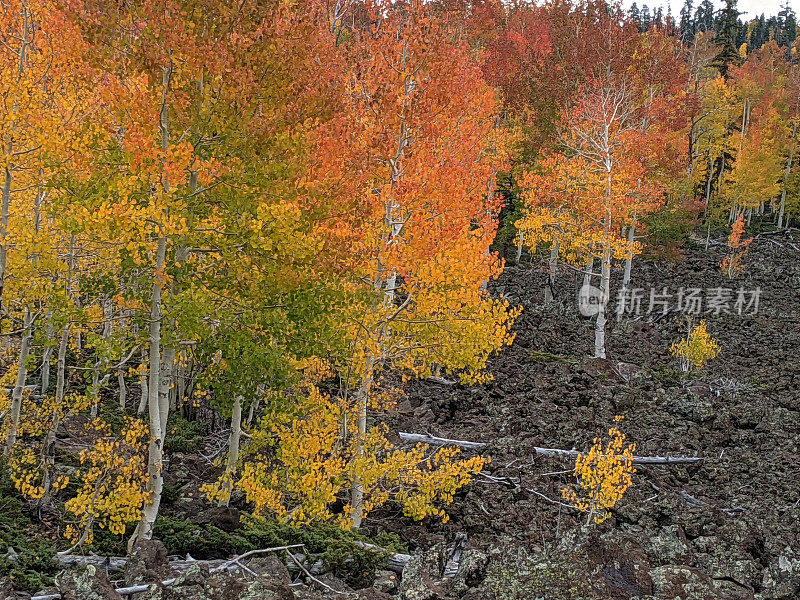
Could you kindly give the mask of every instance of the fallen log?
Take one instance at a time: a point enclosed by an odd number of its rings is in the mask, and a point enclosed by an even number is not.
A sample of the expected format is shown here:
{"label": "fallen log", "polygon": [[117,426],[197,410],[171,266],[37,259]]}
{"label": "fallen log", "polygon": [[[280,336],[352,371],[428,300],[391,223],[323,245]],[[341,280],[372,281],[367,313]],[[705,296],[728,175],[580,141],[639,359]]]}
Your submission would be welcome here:
{"label": "fallen log", "polygon": [[[478,450],[486,447],[487,443],[452,439],[438,437],[427,434],[419,434],[400,432],[399,437],[406,442],[423,443],[435,446],[453,445],[466,449]],[[644,465],[659,465],[694,464],[703,461],[706,457],[687,457],[683,455],[679,457],[645,456],[633,456],[633,464]],[[570,450],[552,448],[534,447],[535,454],[550,457],[562,457],[577,458],[582,452],[574,449]]]}
{"label": "fallen log", "polygon": [[[387,557],[387,569],[402,575],[403,570],[411,558],[412,555],[400,553],[389,553]],[[353,542],[361,547],[383,553],[389,552],[384,548],[371,544],[358,541]]]}
{"label": "fallen log", "polygon": [[[169,557],[169,567],[180,574],[185,573],[193,565],[207,566],[210,572],[227,571],[233,571],[246,568],[240,561],[249,559],[256,555],[295,549],[303,547],[303,543],[284,546],[250,551],[230,559],[221,559],[199,560],[188,556],[184,559],[180,557]],[[56,555],[53,560],[63,568],[79,568],[91,565],[109,572],[119,572],[124,569],[129,559],[125,557],[103,556],[92,554],[87,556],[69,555]],[[410,559],[410,554],[390,553],[385,549],[375,545],[355,540],[356,545],[376,552],[387,553],[387,563],[386,568],[400,575]],[[322,560],[317,560],[317,555],[311,555],[312,564],[303,566],[313,575],[321,575],[326,571]],[[305,560],[306,556],[301,554],[296,556],[292,556],[286,567],[291,571],[302,571],[296,564],[297,560]]]}

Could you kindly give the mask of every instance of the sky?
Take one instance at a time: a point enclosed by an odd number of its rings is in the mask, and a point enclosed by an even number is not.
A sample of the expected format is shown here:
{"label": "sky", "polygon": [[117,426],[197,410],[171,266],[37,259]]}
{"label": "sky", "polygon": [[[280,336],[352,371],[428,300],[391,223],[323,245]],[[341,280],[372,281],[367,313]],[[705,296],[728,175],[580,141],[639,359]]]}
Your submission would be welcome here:
{"label": "sky", "polygon": [[[742,19],[756,17],[763,13],[768,16],[777,14],[786,0],[738,0],[738,6],[739,10],[744,13]],[[640,9],[645,4],[649,5],[651,12],[660,5],[664,7],[665,12],[668,4],[671,5],[673,15],[677,18],[683,5],[686,0],[635,0]],[[789,0],[789,5],[793,8],[796,13],[800,13],[800,0]],[[716,8],[720,8],[724,6],[724,0],[712,0]],[[633,0],[624,0],[622,2],[626,9],[633,3]],[[701,0],[694,0],[693,4],[695,8],[699,4]]]}

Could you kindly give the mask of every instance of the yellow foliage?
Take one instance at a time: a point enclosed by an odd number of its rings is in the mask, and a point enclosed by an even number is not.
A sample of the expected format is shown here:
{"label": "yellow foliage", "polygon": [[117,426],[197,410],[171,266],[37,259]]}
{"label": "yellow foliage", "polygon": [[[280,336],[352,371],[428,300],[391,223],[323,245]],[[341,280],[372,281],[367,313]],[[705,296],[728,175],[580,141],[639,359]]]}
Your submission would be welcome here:
{"label": "yellow foliage", "polygon": [[[632,484],[631,475],[636,471],[633,465],[633,455],[635,444],[625,446],[626,437],[616,425],[608,431],[609,439],[605,447],[601,438],[596,438],[588,453],[579,455],[575,465],[574,474],[578,479],[577,489],[569,488],[562,489],[562,497],[580,511],[587,513],[587,524],[593,521],[598,525],[610,516],[609,509],[613,508]],[[622,421],[622,417],[615,417],[616,422]]]}
{"label": "yellow foliage", "polygon": [[753,238],[742,240],[745,226],[743,215],[739,215],[737,219],[733,224],[728,240],[729,253],[720,263],[721,272],[731,279],[745,271],[744,258],[747,253],[748,247]]}
{"label": "yellow foliage", "polygon": [[[452,503],[455,493],[481,471],[488,459],[481,457],[458,459],[459,449],[443,448],[431,454],[427,446],[421,444],[410,450],[395,449],[386,437],[386,425],[375,426],[367,431],[363,444],[363,453],[358,452],[356,407],[320,393],[316,387],[309,386],[304,415],[281,423],[266,419],[254,430],[237,480],[232,482],[223,479],[202,488],[210,500],[226,499],[226,487],[230,482],[243,491],[258,517],[271,513],[280,520],[298,525],[317,522],[333,522],[345,529],[352,527],[352,507],[345,497],[356,478],[364,489],[364,515],[390,501],[400,504],[405,515],[419,520],[431,515],[448,520],[444,507]],[[333,506],[340,500],[345,500],[343,511],[334,513]]]}
{"label": "yellow foliage", "polygon": [[66,536],[73,543],[91,543],[93,526],[105,527],[113,534],[120,535],[125,533],[127,524],[135,522],[140,518],[142,506],[149,498],[149,493],[144,489],[147,478],[147,466],[145,453],[149,432],[147,425],[143,421],[129,418],[118,437],[112,437],[109,425],[99,419],[91,423],[98,437],[94,444],[80,453],[81,466],[79,472],[83,485],[76,495],[65,503],[65,510],[76,517],[76,523],[67,527]]}
{"label": "yellow foliage", "polygon": [[[37,402],[28,394],[24,394],[18,430],[19,436],[26,436],[25,445],[19,440],[9,458],[12,481],[19,492],[29,500],[40,500],[46,492],[46,481],[52,474],[53,464],[45,460],[48,430],[63,419],[66,415],[88,409],[92,402],[91,397],[84,395],[70,394],[60,401],[55,396],[48,396]],[[65,488],[70,478],[64,476],[60,476],[51,481],[51,490],[58,491]],[[4,398],[0,397],[0,408]]]}
{"label": "yellow foliage", "polygon": [[693,367],[698,369],[703,367],[705,363],[714,358],[720,353],[720,347],[707,331],[706,322],[702,321],[700,324],[690,329],[685,339],[672,345],[670,349],[671,353],[680,360],[681,367],[684,372],[688,372]]}

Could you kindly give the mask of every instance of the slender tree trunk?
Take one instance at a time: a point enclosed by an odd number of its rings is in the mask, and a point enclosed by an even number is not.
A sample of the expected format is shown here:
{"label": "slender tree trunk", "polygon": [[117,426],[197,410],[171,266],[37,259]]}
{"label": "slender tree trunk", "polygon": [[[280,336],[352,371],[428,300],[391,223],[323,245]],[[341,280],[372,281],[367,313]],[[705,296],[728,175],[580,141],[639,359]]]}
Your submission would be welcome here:
{"label": "slender tree trunk", "polygon": [[[143,506],[141,519],[128,543],[129,553],[137,541],[152,539],[154,525],[159,511],[163,487],[163,451],[169,406],[167,397],[166,408],[162,407],[161,373],[162,303],[163,282],[162,278],[166,261],[167,239],[162,229],[159,234],[151,300],[149,343],[148,409],[150,425],[150,442],[148,450],[148,475],[147,490],[150,494],[150,498]],[[162,70],[162,84],[163,88],[159,124],[162,141],[162,150],[165,155],[169,146],[169,129],[168,96],[172,71],[171,56],[170,64]],[[162,184],[165,195],[169,195],[169,181],[166,172],[162,172]],[[174,363],[174,349],[171,360],[168,364]]]}
{"label": "slender tree trunk", "polygon": [[43,476],[42,485],[44,492],[41,503],[46,504],[50,498],[52,490],[52,476],[54,465],[56,434],[61,421],[62,413],[67,409],[64,405],[65,391],[65,376],[66,356],[69,339],[69,324],[62,329],[58,350],[55,397],[56,401],[51,419],[42,448]]}
{"label": "slender tree trunk", "polygon": [[140,400],[137,410],[137,415],[143,415],[147,406],[149,396],[148,375],[148,370],[146,369],[147,361],[148,360],[146,351],[143,348],[142,353],[142,367],[139,373],[139,381],[141,393]]}
{"label": "slender tree trunk", "polygon": [[705,202],[703,216],[705,217],[707,216],[710,199],[712,182],[713,178],[713,159],[709,151],[708,160],[708,171],[706,184],[705,189]]}
{"label": "slender tree trunk", "polygon": [[[150,500],[144,504],[141,519],[128,544],[129,552],[138,539],[148,540],[152,538],[154,524],[160,507],[161,496],[163,489],[163,435],[164,427],[161,422],[160,389],[161,353],[162,287],[162,281],[159,275],[155,275],[151,300],[149,346],[148,410],[150,425],[150,441],[148,451],[148,475],[147,490],[151,495]],[[166,254],[166,237],[162,234],[158,240],[156,264],[156,273],[163,272]]]}
{"label": "slender tree trunk", "polygon": [[[2,306],[8,247],[7,243],[8,229],[8,225],[10,213],[11,188],[13,176],[12,168],[10,164],[6,164],[4,171],[4,181],[2,189],[2,203],[0,207],[0,306]],[[7,161],[12,153],[12,142],[8,142]]]}
{"label": "slender tree trunk", "polygon": [[547,286],[545,290],[545,305],[549,304],[553,302],[555,298],[555,279],[558,266],[559,246],[558,241],[553,241],[551,246],[548,264],[548,273]]}
{"label": "slender tree trunk", "polygon": [[170,391],[172,384],[172,375],[174,366],[175,352],[174,348],[166,347],[162,353],[162,360],[158,390],[159,390],[159,408],[160,414],[161,436],[162,440],[166,438],[167,430],[167,425],[170,408]]}
{"label": "slender tree trunk", "polygon": [[220,500],[219,505],[229,506],[232,487],[232,479],[235,473],[239,456],[242,427],[242,408],[241,397],[236,396],[233,403],[231,421],[231,429],[228,446],[229,446],[224,481],[223,485],[226,492]]}
{"label": "slender tree trunk", "polygon": [[111,299],[107,297],[103,299],[102,307],[104,318],[104,324],[102,334],[103,346],[103,357],[98,359],[95,363],[93,371],[93,377],[91,391],[93,398],[93,402],[90,413],[91,418],[97,418],[99,406],[100,386],[101,374],[105,374],[107,370],[109,361],[107,357],[108,347],[111,338],[113,313],[113,304]]}
{"label": "slender tree trunk", "polygon": [[[366,435],[367,425],[367,412],[372,382],[372,371],[373,367],[372,360],[368,358],[368,362],[365,375],[357,395],[359,410],[357,426],[359,441],[356,454],[358,459],[363,457],[365,451],[363,441]],[[360,476],[356,474],[353,479],[351,500],[353,524],[354,528],[360,528],[363,520],[363,505],[364,493],[363,484]]]}
{"label": "slender tree trunk", "polygon": [[793,164],[798,125],[796,123],[793,125],[792,140],[783,180],[777,226],[780,230],[784,225],[784,220],[788,183]]}
{"label": "slender tree trunk", "polygon": [[4,455],[8,456],[12,448],[16,442],[24,391],[27,375],[27,362],[32,332],[32,316],[27,305],[24,310],[22,335],[16,381],[12,394],[10,412],[10,424],[5,439],[5,444]]}
{"label": "slender tree trunk", "polygon": [[515,264],[519,265],[521,260],[524,242],[524,231],[519,231],[517,238],[517,243],[515,259]]}
{"label": "slender tree trunk", "polygon": [[119,405],[120,411],[125,411],[127,403],[127,391],[124,373],[124,366],[117,369],[117,379],[119,391],[118,397],[119,401]]}
{"label": "slender tree trunk", "polygon": [[[624,264],[623,278],[619,297],[620,301],[617,310],[617,320],[619,321],[624,313],[625,305],[628,289],[630,285],[631,277],[633,254],[629,251]],[[634,215],[633,220],[627,230],[627,240],[629,245],[633,243],[635,238],[635,228],[636,224]]]}
{"label": "slender tree trunk", "polygon": [[52,312],[49,312],[47,318],[47,322],[45,348],[42,355],[41,372],[41,393],[43,396],[47,395],[50,383],[50,373],[51,367],[50,363],[53,351],[51,343],[54,333],[52,319]]}
{"label": "slender tree trunk", "polygon": [[605,335],[605,328],[607,320],[606,315],[607,306],[610,293],[610,281],[611,253],[610,244],[606,244],[602,258],[600,287],[601,291],[601,296],[598,308],[595,331],[595,358],[606,358]]}

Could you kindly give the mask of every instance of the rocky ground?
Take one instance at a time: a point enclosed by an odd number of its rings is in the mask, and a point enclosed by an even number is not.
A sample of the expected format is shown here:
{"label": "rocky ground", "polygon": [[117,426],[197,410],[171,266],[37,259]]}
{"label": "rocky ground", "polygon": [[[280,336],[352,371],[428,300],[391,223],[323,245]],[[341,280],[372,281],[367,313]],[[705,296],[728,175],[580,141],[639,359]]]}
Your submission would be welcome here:
{"label": "rocky ground", "polygon": [[[689,247],[684,262],[635,262],[632,285],[644,289],[643,314],[627,317],[609,327],[607,360],[592,359],[593,323],[577,314],[573,273],[559,272],[555,303],[543,305],[545,276],[537,259],[508,269],[494,289],[525,309],[517,322],[515,343],[489,362],[494,382],[476,387],[419,382],[407,386],[407,397],[385,419],[392,430],[483,442],[492,461],[486,472],[456,498],[449,523],[414,523],[387,509],[375,517],[379,527],[397,533],[414,553],[401,578],[390,571],[379,571],[373,586],[357,591],[328,575],[293,586],[285,565],[266,557],[248,564],[253,574],[234,576],[195,566],[181,576],[166,570],[165,553],[157,549],[125,571],[130,583],[179,576],[169,587],[153,586],[136,600],[194,600],[352,598],[372,599],[557,600],[661,599],[706,600],[796,600],[800,595],[800,372],[794,351],[800,347],[800,250],[786,237],[756,239],[749,250],[746,272],[732,281],[719,274],[722,248]],[[606,432],[617,415],[625,416],[621,426],[638,454],[704,457],[697,465],[639,466],[631,488],[606,522],[586,528],[582,514],[560,504],[560,490],[571,481],[572,460],[539,457],[533,447],[587,449],[593,438]],[[686,316],[679,311],[647,313],[650,288],[666,288],[674,305],[679,288],[700,288],[705,300],[718,287],[734,289],[730,312],[703,314],[723,353],[705,369],[689,378],[682,377],[668,349],[686,330]],[[64,600],[116,598],[103,571],[92,568],[61,580]],[[738,315],[734,305],[738,288],[762,290],[757,314]],[[457,573],[444,576],[451,549],[467,536]],[[196,493],[184,484],[180,501]],[[176,460],[173,469],[198,470]]]}
{"label": "rocky ground", "polygon": [[[428,543],[447,540],[460,530],[468,532],[470,546],[491,556],[484,581],[465,598],[571,598],[800,599],[800,370],[794,354],[800,343],[798,249],[785,239],[755,240],[746,259],[748,271],[731,281],[718,272],[723,250],[690,248],[683,263],[636,262],[632,285],[646,290],[643,308],[646,314],[651,287],[673,294],[673,307],[680,288],[702,288],[702,296],[718,295],[714,288],[732,288],[731,314],[704,314],[710,332],[722,347],[722,354],[701,372],[683,381],[668,350],[686,328],[685,314],[655,312],[621,320],[609,333],[608,360],[592,360],[593,323],[578,316],[570,274],[559,274],[556,303],[544,307],[544,274],[537,263],[508,270],[496,288],[525,309],[516,326],[515,344],[490,362],[495,381],[487,386],[446,388],[426,382],[412,385],[408,399],[389,420],[394,429],[485,442],[493,461],[487,473],[505,480],[474,484],[453,509],[453,522],[421,537]],[[607,431],[617,414],[625,417],[622,428],[640,455],[705,456],[699,465],[639,467],[632,486],[607,522],[582,531],[578,514],[554,503],[570,475],[550,474],[571,468],[567,460],[537,457],[532,447],[587,449],[594,437]],[[738,288],[762,290],[757,314],[738,315],[734,307]],[[405,527],[397,532],[410,539],[415,536]]]}

